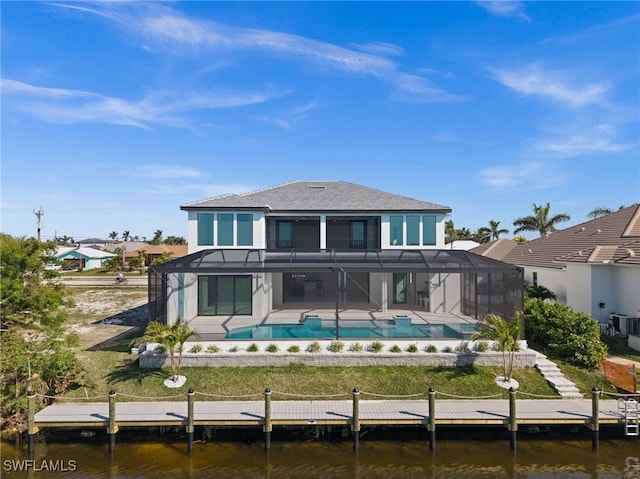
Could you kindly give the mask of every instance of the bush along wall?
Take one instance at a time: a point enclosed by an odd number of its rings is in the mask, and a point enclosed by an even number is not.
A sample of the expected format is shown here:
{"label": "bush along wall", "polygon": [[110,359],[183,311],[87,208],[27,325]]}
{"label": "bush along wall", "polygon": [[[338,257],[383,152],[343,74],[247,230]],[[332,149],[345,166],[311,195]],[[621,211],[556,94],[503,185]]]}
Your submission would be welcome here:
{"label": "bush along wall", "polygon": [[607,356],[607,346],[601,341],[598,322],[590,315],[573,311],[571,307],[557,303],[552,303],[539,299],[525,299],[525,329],[526,339],[529,346],[542,352],[554,359],[558,359],[579,367],[593,370],[599,367],[603,358]]}

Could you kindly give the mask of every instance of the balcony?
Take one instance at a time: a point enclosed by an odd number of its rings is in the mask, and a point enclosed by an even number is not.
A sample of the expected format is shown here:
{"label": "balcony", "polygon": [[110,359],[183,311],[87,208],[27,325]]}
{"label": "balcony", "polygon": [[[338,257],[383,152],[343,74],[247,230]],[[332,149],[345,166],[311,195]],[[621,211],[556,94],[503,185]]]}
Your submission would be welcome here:
{"label": "balcony", "polygon": [[[348,239],[335,239],[327,240],[327,245],[326,249],[345,250],[375,250],[380,249],[380,242],[376,240],[352,240]],[[320,240],[313,240],[305,239],[297,240],[269,240],[267,244],[267,249],[274,250],[320,250]]]}

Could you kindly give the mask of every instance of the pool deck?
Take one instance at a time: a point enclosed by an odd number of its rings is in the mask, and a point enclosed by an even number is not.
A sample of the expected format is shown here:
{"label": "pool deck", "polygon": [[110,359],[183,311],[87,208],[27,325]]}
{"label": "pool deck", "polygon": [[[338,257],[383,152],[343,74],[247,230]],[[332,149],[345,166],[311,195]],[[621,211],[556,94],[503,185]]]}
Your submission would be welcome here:
{"label": "pool deck", "polygon": [[[266,317],[244,316],[227,317],[221,316],[200,316],[188,322],[191,328],[198,331],[200,335],[200,340],[209,341],[222,340],[231,329],[255,325],[280,324],[290,324],[300,323],[305,316],[315,315],[328,320],[335,320],[336,314],[335,308],[331,309],[325,305],[318,307],[296,308],[275,308]],[[396,316],[407,316],[412,319],[412,324],[474,324],[478,322],[475,318],[459,314],[443,313],[433,313],[418,309],[391,309],[384,311],[364,308],[344,308],[338,310],[339,320],[391,320]]]}

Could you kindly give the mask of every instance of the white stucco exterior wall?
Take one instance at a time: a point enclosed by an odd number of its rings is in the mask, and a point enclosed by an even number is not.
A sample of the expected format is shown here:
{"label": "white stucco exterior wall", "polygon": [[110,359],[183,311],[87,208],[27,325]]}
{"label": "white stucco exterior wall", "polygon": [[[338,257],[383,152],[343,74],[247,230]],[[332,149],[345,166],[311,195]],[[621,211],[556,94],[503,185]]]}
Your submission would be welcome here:
{"label": "white stucco exterior wall", "polygon": [[537,272],[537,284],[545,287],[556,293],[557,301],[564,304],[567,304],[567,282],[566,271],[563,269],[555,269],[539,267],[534,267],[522,266],[524,270],[524,279],[528,284],[533,284],[533,273]]}

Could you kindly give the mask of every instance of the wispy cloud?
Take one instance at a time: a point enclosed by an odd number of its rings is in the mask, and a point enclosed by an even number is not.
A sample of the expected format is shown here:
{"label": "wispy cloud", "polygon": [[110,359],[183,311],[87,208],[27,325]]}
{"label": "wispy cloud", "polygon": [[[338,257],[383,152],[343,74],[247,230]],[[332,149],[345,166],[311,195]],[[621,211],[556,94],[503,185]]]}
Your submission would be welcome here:
{"label": "wispy cloud", "polygon": [[571,157],[575,156],[602,153],[616,153],[630,150],[638,146],[638,143],[622,143],[616,142],[616,132],[614,128],[607,124],[601,124],[580,134],[574,134],[558,139],[542,141],[536,145],[537,149],[555,153],[561,157]]}
{"label": "wispy cloud", "polygon": [[371,42],[366,44],[355,44],[354,46],[358,49],[367,53],[376,55],[397,56],[405,56],[405,50],[401,47],[397,45],[385,42]]}
{"label": "wispy cloud", "polygon": [[178,165],[154,164],[147,164],[143,165],[138,165],[129,172],[132,176],[157,179],[162,178],[191,178],[204,176],[203,172],[195,168]]}
{"label": "wispy cloud", "polygon": [[496,16],[510,18],[515,18],[529,22],[531,19],[525,14],[525,3],[520,1],[510,0],[484,0],[474,2],[479,6],[483,8],[491,14]]}
{"label": "wispy cloud", "polygon": [[488,187],[496,189],[511,189],[516,188],[528,190],[536,190],[548,188],[561,185],[566,183],[566,176],[555,168],[555,166],[544,162],[531,161],[514,164],[497,166],[484,169],[479,172],[480,181]]}
{"label": "wispy cloud", "polygon": [[545,70],[540,61],[520,68],[512,69],[497,69],[492,72],[498,82],[524,95],[535,95],[551,99],[573,107],[582,107],[594,104],[601,105],[605,103],[604,95],[609,89],[607,82],[593,82],[585,84],[580,84],[567,72],[556,70]]}
{"label": "wispy cloud", "polygon": [[312,101],[289,109],[277,114],[271,115],[254,115],[252,118],[257,121],[272,124],[283,129],[294,129],[306,120],[311,112],[318,110],[324,105],[317,101]]}
{"label": "wispy cloud", "polygon": [[187,121],[180,115],[186,112],[211,109],[230,108],[263,103],[286,94],[286,92],[277,92],[271,86],[260,92],[219,91],[215,93],[158,91],[149,93],[137,101],[132,101],[80,90],[41,87],[9,79],[2,79],[1,83],[6,105],[6,96],[16,97],[16,108],[43,120],[56,123],[98,122],[149,128],[155,124],[160,124],[187,127]]}
{"label": "wispy cloud", "polygon": [[[214,21],[191,18],[170,8],[151,3],[137,4],[124,3],[120,8],[129,8],[137,11],[126,16],[113,10],[115,4],[94,4],[90,7],[84,7],[82,11],[93,12],[119,24],[132,36],[142,35],[145,47],[152,50],[165,48],[183,55],[201,55],[204,62],[208,53],[234,52],[239,51],[260,52],[278,56],[284,60],[297,61],[318,67],[354,74],[374,77],[404,91],[404,99],[411,97],[418,101],[456,101],[458,97],[440,88],[432,86],[427,79],[402,72],[399,64],[386,56],[403,56],[404,50],[399,46],[382,42],[372,42],[356,46],[360,51],[298,35],[262,29],[231,27]],[[408,77],[416,77],[409,82]]]}

